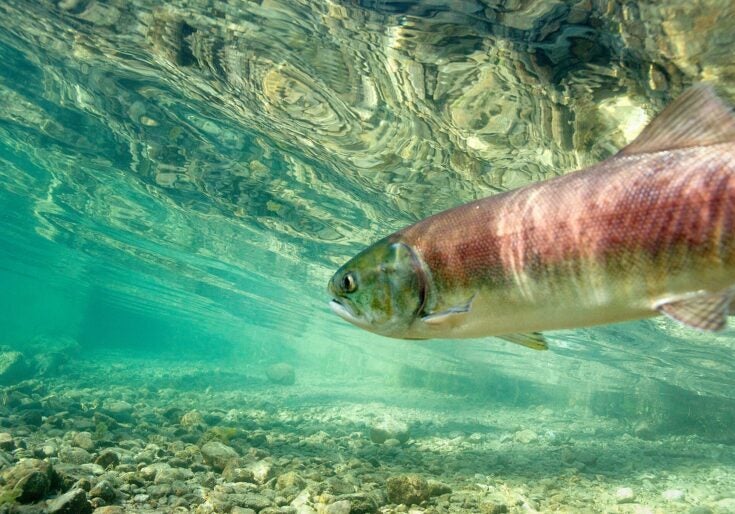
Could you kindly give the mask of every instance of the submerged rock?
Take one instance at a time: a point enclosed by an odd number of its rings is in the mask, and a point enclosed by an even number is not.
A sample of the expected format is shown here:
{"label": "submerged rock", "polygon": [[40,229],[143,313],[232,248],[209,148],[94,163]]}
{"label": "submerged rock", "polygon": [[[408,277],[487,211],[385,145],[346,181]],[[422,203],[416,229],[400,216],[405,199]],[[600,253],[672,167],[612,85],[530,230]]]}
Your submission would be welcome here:
{"label": "submerged rock", "polygon": [[0,385],[10,385],[15,384],[30,377],[32,372],[24,356],[19,352],[13,351],[0,352]]}
{"label": "submerged rock", "polygon": [[227,464],[222,473],[223,479],[228,482],[238,483],[242,482],[255,483],[256,481],[255,476],[252,470],[248,468],[246,463],[242,463],[240,459],[233,459]]}
{"label": "submerged rock", "polygon": [[78,432],[73,435],[72,439],[71,444],[76,447],[81,448],[87,451],[93,451],[95,447],[95,444],[90,433],[88,432]]}
{"label": "submerged rock", "polygon": [[302,489],[306,484],[305,480],[299,476],[296,472],[292,471],[279,475],[276,481],[276,490],[295,489]]}
{"label": "submerged rock", "polygon": [[110,450],[103,450],[94,461],[95,464],[100,465],[104,469],[113,468],[117,466],[120,462],[120,458],[116,451]]}
{"label": "submerged rock", "polygon": [[2,478],[4,482],[4,489],[8,495],[14,498],[21,503],[30,503],[38,501],[44,498],[50,491],[55,479],[55,474],[51,464],[45,461],[36,459],[23,459],[14,466],[2,473]]}
{"label": "submerged rock", "polygon": [[270,366],[266,369],[266,375],[269,380],[274,383],[284,385],[293,385],[295,382],[295,372],[294,367],[287,363],[281,362],[282,363],[277,363]]}
{"label": "submerged rock", "polygon": [[127,402],[120,400],[111,400],[105,402],[102,410],[104,414],[109,416],[118,422],[125,423],[133,421],[133,406]]}
{"label": "submerged rock", "polygon": [[125,508],[118,506],[104,506],[96,508],[93,512],[93,514],[125,514]]}
{"label": "submerged rock", "polygon": [[527,444],[538,441],[538,435],[533,431],[529,429],[525,429],[517,432],[513,436],[514,441],[524,444]]}
{"label": "submerged rock", "polygon": [[377,513],[380,506],[384,504],[386,499],[384,493],[378,491],[374,491],[370,493],[357,493],[339,496],[337,500],[348,500],[350,503],[350,514],[372,514]]}
{"label": "submerged rock", "polygon": [[92,513],[92,508],[87,499],[86,492],[82,489],[77,488],[69,491],[48,502],[46,513],[49,514],[88,514]]}
{"label": "submerged rock", "polygon": [[112,502],[116,498],[116,494],[115,490],[109,482],[105,480],[102,480],[96,484],[89,492],[90,497],[95,498],[100,498],[107,502]]}
{"label": "submerged rock", "polygon": [[663,492],[662,494],[662,498],[670,502],[683,502],[685,499],[685,495],[684,491],[677,489],[670,489]]}
{"label": "submerged rock", "polygon": [[0,433],[0,449],[7,451],[13,451],[15,448],[15,442],[11,434],[7,433]]}
{"label": "submerged rock", "polygon": [[397,420],[393,418],[387,417],[376,422],[370,429],[370,437],[371,441],[378,444],[382,444],[391,439],[396,440],[401,443],[407,442],[409,438],[410,429],[408,424],[402,421]]}
{"label": "submerged rock", "polygon": [[229,462],[238,458],[238,453],[233,448],[218,441],[211,441],[204,444],[201,448],[201,452],[205,462],[218,471],[222,472]]}
{"label": "submerged rock", "polygon": [[388,499],[391,503],[408,505],[419,504],[430,497],[430,490],[428,482],[418,475],[412,474],[389,477],[387,483],[387,491]]}
{"label": "submerged rock", "polygon": [[632,503],[635,499],[635,494],[632,488],[626,487],[622,487],[617,489],[615,494],[616,502],[620,504],[625,503]]}
{"label": "submerged rock", "polygon": [[182,415],[180,421],[180,426],[187,428],[193,428],[206,427],[206,423],[203,416],[200,412],[196,410],[192,410]]}
{"label": "submerged rock", "polygon": [[263,484],[269,480],[274,477],[274,472],[272,463],[266,460],[261,460],[248,465],[248,469],[252,471],[254,478],[256,483]]}
{"label": "submerged rock", "polygon": [[324,510],[324,514],[350,514],[353,512],[351,502],[348,500],[339,500],[326,506]]}
{"label": "submerged rock", "polygon": [[92,455],[86,450],[82,448],[72,447],[64,447],[59,452],[59,460],[66,463],[78,465],[92,462]]}

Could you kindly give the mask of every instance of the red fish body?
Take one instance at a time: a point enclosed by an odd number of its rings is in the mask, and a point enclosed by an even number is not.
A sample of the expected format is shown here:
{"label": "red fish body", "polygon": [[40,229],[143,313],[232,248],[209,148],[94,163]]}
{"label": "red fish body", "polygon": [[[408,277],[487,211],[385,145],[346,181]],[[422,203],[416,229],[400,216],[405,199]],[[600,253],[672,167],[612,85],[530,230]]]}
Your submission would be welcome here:
{"label": "red fish body", "polygon": [[[374,246],[402,247],[404,266],[411,267],[416,278],[410,284],[420,302],[409,322],[389,324],[384,330],[355,319],[360,306],[352,303],[339,286],[346,273],[368,277],[369,272],[363,270],[370,247],[340,269],[329,287],[342,308],[333,305],[337,313],[364,328],[395,337],[416,338],[450,337],[456,338],[514,334],[586,326],[643,318],[663,313],[699,329],[718,330],[724,327],[735,290],[735,120],[729,109],[705,86],[690,90],[658,116],[633,143],[615,156],[589,168],[451,209],[430,217],[389,236]],[[542,345],[540,337],[510,336],[516,343]],[[389,305],[394,318],[400,305]],[[402,261],[399,256],[387,257],[394,262]],[[369,288],[368,280],[355,286]],[[372,310],[381,307],[373,300]]]}

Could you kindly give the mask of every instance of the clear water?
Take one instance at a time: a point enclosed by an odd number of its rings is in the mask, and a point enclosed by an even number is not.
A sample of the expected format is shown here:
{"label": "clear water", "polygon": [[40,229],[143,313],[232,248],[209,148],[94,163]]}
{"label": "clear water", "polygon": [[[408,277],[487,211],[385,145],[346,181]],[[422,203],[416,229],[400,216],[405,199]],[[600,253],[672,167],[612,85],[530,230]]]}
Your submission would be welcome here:
{"label": "clear water", "polygon": [[[648,119],[688,84],[706,79],[731,101],[735,96],[733,6],[727,1],[672,2],[665,6],[598,2],[459,2],[177,1],[5,0],[0,6],[0,343],[31,354],[56,341],[75,341],[74,359],[114,363],[130,359],[169,370],[225,366],[252,377],[263,388],[263,368],[275,362],[290,362],[309,395],[293,401],[329,404],[429,408],[449,426],[472,409],[478,419],[495,409],[515,409],[521,420],[543,407],[623,420],[621,431],[646,421],[662,435],[681,434],[730,445],[735,414],[734,330],[704,336],[662,319],[550,334],[551,350],[540,354],[496,340],[411,342],[382,339],[346,325],[327,310],[326,281],[339,264],[369,243],[409,223],[453,205],[563,173],[601,160],[632,139]],[[731,446],[721,446],[721,460],[691,456],[692,465],[733,466]],[[448,395],[449,400],[432,404],[431,394]],[[527,461],[529,479],[539,470]]]}

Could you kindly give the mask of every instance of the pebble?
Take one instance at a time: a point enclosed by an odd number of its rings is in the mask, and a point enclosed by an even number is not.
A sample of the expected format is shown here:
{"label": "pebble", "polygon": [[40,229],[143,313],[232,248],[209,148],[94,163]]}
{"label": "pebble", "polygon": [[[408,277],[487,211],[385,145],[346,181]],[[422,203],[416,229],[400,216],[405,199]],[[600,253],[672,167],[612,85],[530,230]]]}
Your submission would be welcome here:
{"label": "pebble", "polygon": [[11,434],[7,433],[8,432],[0,433],[0,449],[7,451],[12,451],[16,448],[15,442]]}
{"label": "pebble", "polygon": [[229,462],[222,472],[222,476],[225,481],[234,483],[243,482],[253,483],[256,482],[254,472],[241,463],[239,459],[234,459]]}
{"label": "pebble", "polygon": [[631,487],[623,487],[616,490],[615,494],[616,502],[620,504],[625,503],[632,503],[635,499],[635,494]]}
{"label": "pebble", "polygon": [[201,453],[204,459],[204,462],[212,466],[217,471],[222,471],[230,461],[238,458],[238,453],[233,448],[218,441],[211,441],[204,444],[201,448]]}
{"label": "pebble", "polygon": [[682,490],[674,489],[670,489],[662,492],[662,497],[666,500],[672,502],[683,502],[685,499],[685,494]]}
{"label": "pebble", "polygon": [[103,506],[96,508],[93,512],[93,514],[125,514],[125,508],[118,506]]}
{"label": "pebble", "polygon": [[524,444],[528,444],[534,442],[536,442],[539,438],[537,433],[532,430],[528,429],[524,429],[515,433],[513,436],[513,440],[520,443]]}
{"label": "pebble", "polygon": [[100,452],[94,462],[99,465],[104,469],[113,468],[120,463],[120,458],[117,452],[110,450],[105,450]]}
{"label": "pebble", "polygon": [[105,480],[101,480],[91,489],[89,493],[90,497],[94,498],[96,497],[101,498],[107,502],[111,502],[116,498],[116,493],[114,489],[110,483]]}
{"label": "pebble", "polygon": [[430,497],[430,490],[428,482],[417,474],[408,474],[388,478],[386,485],[388,499],[391,503],[408,505],[419,504]]}
{"label": "pebble", "polygon": [[86,497],[86,492],[81,489],[73,489],[49,501],[46,510],[46,514],[88,514],[92,513],[92,508]]}
{"label": "pebble", "polygon": [[248,469],[253,473],[253,477],[256,483],[263,484],[270,480],[274,476],[274,472],[272,464],[266,460],[260,460],[248,466]]}
{"label": "pebble", "polygon": [[66,463],[80,465],[78,464],[90,463],[92,460],[92,455],[86,450],[82,448],[70,447],[64,447],[59,452],[59,460]]}
{"label": "pebble", "polygon": [[383,444],[390,440],[396,440],[400,443],[405,443],[409,440],[410,428],[408,423],[396,419],[392,417],[385,417],[375,422],[370,428],[370,440],[375,443],[379,444]]}
{"label": "pebble", "polygon": [[200,412],[196,410],[192,410],[181,416],[180,423],[183,427],[189,428],[193,428],[197,427],[206,426],[204,418]]}
{"label": "pebble", "polygon": [[324,514],[350,514],[352,507],[350,501],[346,500],[340,500],[335,502],[328,505],[324,510]]}
{"label": "pebble", "polygon": [[302,489],[306,484],[305,480],[301,477],[295,472],[292,471],[279,475],[276,481],[276,490],[293,489]]}

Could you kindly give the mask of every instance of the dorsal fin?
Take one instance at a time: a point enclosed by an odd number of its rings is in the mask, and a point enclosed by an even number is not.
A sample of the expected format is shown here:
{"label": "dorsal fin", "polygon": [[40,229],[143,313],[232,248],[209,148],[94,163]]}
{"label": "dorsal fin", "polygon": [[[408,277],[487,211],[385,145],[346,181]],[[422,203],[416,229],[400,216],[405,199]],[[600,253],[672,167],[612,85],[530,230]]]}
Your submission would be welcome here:
{"label": "dorsal fin", "polygon": [[657,116],[652,121],[635,140],[621,150],[621,154],[627,155],[710,145],[727,142],[735,142],[735,117],[732,111],[716,94],[709,85],[697,85],[687,90]]}

